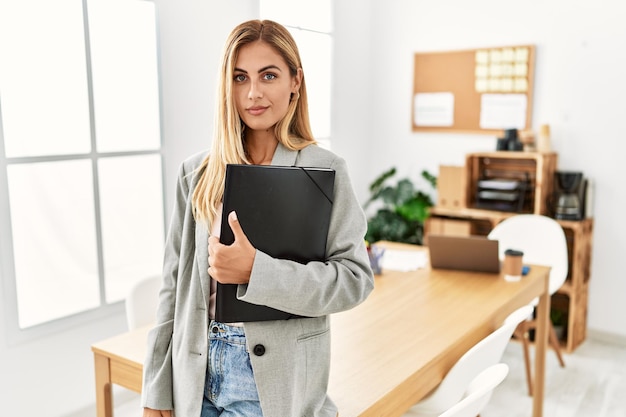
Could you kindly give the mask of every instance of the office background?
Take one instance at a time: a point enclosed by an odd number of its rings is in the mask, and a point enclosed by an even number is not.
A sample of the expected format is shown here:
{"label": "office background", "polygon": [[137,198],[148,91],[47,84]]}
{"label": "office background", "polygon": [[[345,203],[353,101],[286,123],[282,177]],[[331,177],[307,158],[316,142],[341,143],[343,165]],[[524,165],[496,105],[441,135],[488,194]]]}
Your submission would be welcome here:
{"label": "office background", "polygon": [[[620,217],[626,204],[622,181],[626,173],[621,154],[626,91],[626,31],[619,13],[620,0],[579,1],[555,0],[549,2],[534,0],[523,2],[487,0],[468,2],[462,0],[426,1],[422,0],[358,1],[336,0],[333,4],[334,20],[333,93],[331,149],[347,159],[358,197],[365,202],[368,184],[382,171],[395,165],[402,175],[417,179],[424,168],[436,174],[439,164],[462,165],[466,153],[495,149],[496,137],[479,135],[413,133],[411,127],[413,52],[524,44],[536,44],[536,56],[533,127],[547,122],[552,127],[552,144],[559,157],[559,169],[581,171],[595,183],[594,209],[595,225],[588,321],[590,337],[610,339],[626,344],[626,304],[621,300],[626,291],[621,250],[626,247],[625,228]],[[166,216],[169,216],[177,167],[187,155],[208,147],[211,133],[217,61],[226,35],[236,23],[259,15],[258,1],[156,0],[160,43],[164,162],[166,183]],[[92,343],[126,330],[123,306],[118,306],[98,319],[33,340],[10,340],[5,319],[0,320],[0,390],[4,408],[12,415],[61,417],[94,404]],[[5,299],[7,289],[0,285],[0,299]]]}

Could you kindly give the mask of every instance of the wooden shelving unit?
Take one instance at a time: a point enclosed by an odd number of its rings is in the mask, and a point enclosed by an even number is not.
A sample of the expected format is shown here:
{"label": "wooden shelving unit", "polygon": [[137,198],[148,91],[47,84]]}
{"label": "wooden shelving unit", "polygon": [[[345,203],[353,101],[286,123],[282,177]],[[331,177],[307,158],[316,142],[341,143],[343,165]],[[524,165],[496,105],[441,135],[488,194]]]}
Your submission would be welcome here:
{"label": "wooden shelving unit", "polygon": [[467,178],[466,185],[467,207],[478,208],[477,185],[480,180],[499,179],[517,180],[528,183],[525,191],[521,191],[523,198],[521,209],[515,213],[525,213],[548,214],[548,201],[553,192],[553,180],[557,162],[557,153],[517,152],[488,152],[486,153],[472,153],[467,155],[465,165]]}
{"label": "wooden shelving unit", "polygon": [[[444,234],[479,235],[487,235],[495,225],[518,212],[488,210],[473,207],[477,180],[484,177],[484,171],[487,164],[491,170],[497,168],[497,176],[508,170],[512,177],[521,173],[531,181],[532,193],[529,194],[528,209],[524,212],[548,215],[547,202],[552,193],[553,181],[557,158],[555,153],[544,154],[521,152],[494,152],[490,153],[469,154],[466,159],[465,193],[466,207],[450,208],[436,206],[431,208],[430,216],[425,225],[425,243],[427,245],[428,235],[432,233]],[[568,246],[569,263],[568,276],[565,283],[552,297],[552,308],[565,314],[565,328],[561,341],[566,352],[571,353],[587,338],[587,311],[592,249],[593,219],[588,218],[580,221],[572,221],[556,220],[564,229]]]}
{"label": "wooden shelving unit", "polygon": [[571,352],[585,340],[587,335],[587,314],[588,296],[591,262],[593,226],[593,219],[588,218],[581,221],[568,221],[558,220],[565,232],[568,245],[569,264],[567,280],[558,292],[553,295],[552,300],[553,308],[564,312],[566,319],[566,328],[563,342],[567,352]]}

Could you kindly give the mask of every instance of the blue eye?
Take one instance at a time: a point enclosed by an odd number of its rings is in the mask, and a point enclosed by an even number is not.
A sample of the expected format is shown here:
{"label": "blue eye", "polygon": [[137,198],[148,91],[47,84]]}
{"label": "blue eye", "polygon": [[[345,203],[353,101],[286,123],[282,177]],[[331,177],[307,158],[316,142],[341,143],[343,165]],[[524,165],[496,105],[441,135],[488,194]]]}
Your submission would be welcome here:
{"label": "blue eye", "polygon": [[241,82],[245,81],[247,77],[243,74],[236,74],[234,77],[234,81],[237,82]]}
{"label": "blue eye", "polygon": [[267,73],[262,77],[266,80],[272,80],[277,78],[276,74],[271,73]]}

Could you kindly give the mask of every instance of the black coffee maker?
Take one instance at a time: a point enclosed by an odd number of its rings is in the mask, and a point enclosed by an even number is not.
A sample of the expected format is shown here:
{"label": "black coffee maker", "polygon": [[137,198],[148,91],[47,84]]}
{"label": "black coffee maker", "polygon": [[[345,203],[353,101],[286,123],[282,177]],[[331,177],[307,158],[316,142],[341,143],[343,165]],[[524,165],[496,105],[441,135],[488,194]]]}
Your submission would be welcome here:
{"label": "black coffee maker", "polygon": [[506,129],[504,132],[504,138],[497,138],[496,149],[498,151],[523,151],[523,143],[519,140],[518,133],[518,129]]}
{"label": "black coffee maker", "polygon": [[564,171],[557,171],[555,174],[555,192],[553,200],[553,206],[554,218],[562,220],[582,220],[585,216],[585,201],[587,182],[583,177],[582,172]]}

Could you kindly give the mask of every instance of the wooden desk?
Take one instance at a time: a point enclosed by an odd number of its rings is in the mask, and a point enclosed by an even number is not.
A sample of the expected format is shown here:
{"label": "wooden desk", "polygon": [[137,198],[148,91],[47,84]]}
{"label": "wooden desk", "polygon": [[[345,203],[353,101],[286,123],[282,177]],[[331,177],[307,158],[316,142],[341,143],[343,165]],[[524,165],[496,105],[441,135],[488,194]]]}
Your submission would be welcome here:
{"label": "wooden desk", "polygon": [[[532,266],[529,275],[516,283],[506,282],[502,278],[489,274],[424,269],[410,272],[385,271],[382,276],[377,277],[375,289],[368,299],[355,309],[332,316],[332,357],[329,393],[339,408],[341,417],[361,417],[399,416],[440,383],[445,374],[462,354],[497,327],[508,314],[540,295],[535,350],[535,388],[533,417],[542,417],[548,316],[550,299],[547,290],[549,267]],[[112,417],[111,383],[140,392],[145,342],[148,329],[142,328],[92,345],[95,363],[98,417]],[[520,387],[520,395],[526,395],[524,387]],[[405,248],[394,243],[393,248]]]}
{"label": "wooden desk", "polygon": [[147,336],[151,326],[146,326],[135,330],[110,338],[92,345],[94,356],[96,388],[96,397],[97,417],[113,417],[112,384],[116,384],[136,392],[141,392],[142,388],[143,365]]}

